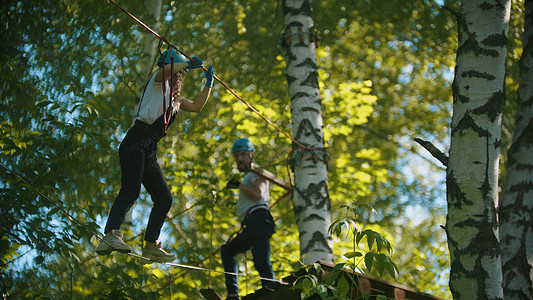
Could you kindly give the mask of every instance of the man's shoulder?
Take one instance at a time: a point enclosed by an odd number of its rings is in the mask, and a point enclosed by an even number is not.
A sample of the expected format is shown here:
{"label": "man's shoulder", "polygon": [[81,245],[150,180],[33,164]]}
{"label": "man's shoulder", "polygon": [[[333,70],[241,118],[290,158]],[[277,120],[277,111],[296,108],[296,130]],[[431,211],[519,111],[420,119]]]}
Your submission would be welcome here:
{"label": "man's shoulder", "polygon": [[256,174],[250,171],[249,171],[245,173],[244,178],[249,180],[254,181],[258,178],[260,177]]}
{"label": "man's shoulder", "polygon": [[264,178],[250,171],[244,175],[243,182],[247,182],[247,183],[251,184],[258,180],[263,180]]}
{"label": "man's shoulder", "polygon": [[263,177],[262,177],[257,174],[250,171],[246,173],[243,179],[243,183],[247,183],[252,184],[259,180],[262,181],[263,181],[268,184],[268,180],[267,180]]}

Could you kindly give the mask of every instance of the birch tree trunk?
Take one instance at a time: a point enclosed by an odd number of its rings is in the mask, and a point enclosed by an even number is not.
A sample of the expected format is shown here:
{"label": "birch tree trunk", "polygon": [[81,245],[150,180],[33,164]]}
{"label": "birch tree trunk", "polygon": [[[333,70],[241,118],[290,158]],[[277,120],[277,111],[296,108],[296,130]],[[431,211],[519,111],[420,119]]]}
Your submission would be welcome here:
{"label": "birch tree trunk", "polygon": [[[147,31],[145,40],[145,44],[143,48],[143,52],[140,63],[140,70],[137,78],[136,83],[139,88],[137,94],[137,101],[131,114],[135,117],[137,113],[140,99],[144,91],[144,87],[148,81],[153,68],[156,55],[156,47],[157,37]],[[150,15],[152,18],[153,25],[149,26],[157,32],[160,27],[160,23],[162,0],[152,0],[150,7]],[[128,225],[132,225],[132,216],[134,204],[128,211],[125,217],[124,223]],[[133,126],[134,117],[131,121]]]}
{"label": "birch tree trunk", "polygon": [[[145,43],[143,48],[143,52],[140,63],[139,62],[140,68],[139,75],[137,79],[137,85],[139,88],[137,94],[138,101],[140,99],[144,90],[144,87],[150,78],[149,77],[153,69],[155,60],[160,53],[156,53],[156,43],[159,41],[156,36],[146,31],[145,36]],[[158,32],[160,28],[160,24],[162,4],[162,0],[152,0],[150,6],[150,15],[151,19],[149,22],[151,28]],[[162,48],[166,49],[166,44]],[[137,110],[135,110],[136,115]]]}
{"label": "birch tree trunk", "polygon": [[453,111],[449,165],[447,171],[447,191],[448,211],[446,229],[451,259],[450,288],[454,299],[502,299],[503,295],[502,285],[501,256],[499,245],[497,210],[498,196],[498,178],[501,132],[501,121],[504,97],[505,64],[507,47],[507,37],[510,9],[510,0],[464,0],[457,15],[459,43],[457,53],[455,75],[453,86]]}
{"label": "birch tree trunk", "polygon": [[282,42],[282,50],[287,67],[287,74],[291,103],[292,129],[295,140],[314,149],[310,151],[298,150],[294,153],[294,162],[295,184],[293,195],[293,204],[298,226],[300,243],[300,257],[306,265],[321,260],[332,262],[332,240],[328,233],[328,229],[331,223],[331,210],[327,179],[326,155],[324,146],[323,127],[321,113],[321,100],[318,79],[316,51],[316,37],[312,9],[312,4],[310,0],[283,0],[283,10],[285,18],[285,32]]}
{"label": "birch tree trunk", "polygon": [[507,176],[500,212],[500,227],[502,258],[503,284],[504,299],[533,299],[533,0],[525,0],[525,23],[523,42],[523,51],[520,64],[521,78],[518,94],[518,109],[515,129],[512,144],[508,153]]}

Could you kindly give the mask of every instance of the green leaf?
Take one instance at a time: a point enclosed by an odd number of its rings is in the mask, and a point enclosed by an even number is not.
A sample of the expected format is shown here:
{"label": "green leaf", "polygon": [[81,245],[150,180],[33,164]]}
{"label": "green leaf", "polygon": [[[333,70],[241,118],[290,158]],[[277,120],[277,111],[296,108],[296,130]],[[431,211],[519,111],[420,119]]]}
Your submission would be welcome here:
{"label": "green leaf", "polygon": [[307,277],[303,279],[302,284],[302,289],[308,294],[310,293],[311,287],[312,289],[315,285],[312,280],[311,281],[309,277]]}
{"label": "green leaf", "polygon": [[364,259],[366,268],[367,268],[369,272],[373,269],[372,268],[374,260],[374,253],[370,252],[368,252],[367,254],[366,252]]}
{"label": "green leaf", "polygon": [[381,275],[379,276],[383,276],[383,274],[388,265],[388,257],[384,254],[379,253],[374,256],[375,258],[375,267],[378,272]]}
{"label": "green leaf", "polygon": [[339,293],[340,296],[345,297],[348,293],[350,289],[350,285],[348,281],[346,280],[345,276],[341,276],[337,282],[337,289]]}
{"label": "green leaf", "polygon": [[369,250],[371,251],[375,240],[375,232],[371,230],[365,230],[367,238],[367,242]]}
{"label": "green leaf", "polygon": [[356,244],[359,244],[361,240],[365,235],[366,233],[366,231],[361,231],[363,232],[357,232],[356,237]]}
{"label": "green leaf", "polygon": [[361,252],[357,251],[350,251],[352,252],[348,252],[344,254],[345,257],[349,259],[349,258],[360,257],[364,255]]}

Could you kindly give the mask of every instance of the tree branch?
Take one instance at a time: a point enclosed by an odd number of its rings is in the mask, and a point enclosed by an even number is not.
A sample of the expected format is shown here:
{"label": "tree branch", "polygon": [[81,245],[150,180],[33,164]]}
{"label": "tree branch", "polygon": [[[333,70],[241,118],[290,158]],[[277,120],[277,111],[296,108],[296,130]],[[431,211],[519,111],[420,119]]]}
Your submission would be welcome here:
{"label": "tree branch", "polygon": [[448,166],[448,157],[430,142],[422,140],[418,138],[414,138],[415,141],[427,150],[438,160],[445,166]]}
{"label": "tree branch", "polygon": [[457,19],[458,17],[458,12],[454,10],[450,7],[446,5],[443,5],[442,8],[449,12],[451,14]]}

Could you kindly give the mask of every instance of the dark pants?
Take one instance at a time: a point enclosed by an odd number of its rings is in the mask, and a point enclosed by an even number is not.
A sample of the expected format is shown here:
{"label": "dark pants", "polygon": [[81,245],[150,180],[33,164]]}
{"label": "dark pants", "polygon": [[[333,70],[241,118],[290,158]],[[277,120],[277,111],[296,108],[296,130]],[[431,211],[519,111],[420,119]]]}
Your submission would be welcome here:
{"label": "dark pants", "polygon": [[104,232],[107,233],[114,229],[119,229],[124,220],[126,214],[140,195],[141,183],[151,196],[153,203],[144,238],[146,241],[155,243],[159,236],[162,227],[172,203],[172,196],[160,167],[157,162],[157,140],[148,145],[146,141],[150,134],[134,126],[127,134],[120,146],[119,153],[122,179],[120,191],[111,209]]}
{"label": "dark pants", "polygon": [[[221,247],[221,253],[224,270],[231,273],[238,273],[237,263],[235,257],[238,254],[251,249],[254,265],[260,276],[260,277],[274,279],[274,275],[270,259],[270,238],[274,232],[275,228],[273,219],[269,211],[265,209],[260,209],[252,212],[246,219],[244,223],[244,230],[233,239]],[[225,279],[228,294],[238,294],[238,276],[226,274]],[[265,287],[273,281],[262,280],[262,286]]]}

